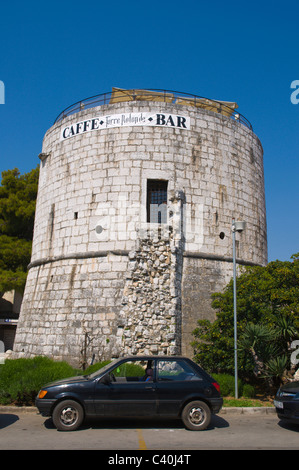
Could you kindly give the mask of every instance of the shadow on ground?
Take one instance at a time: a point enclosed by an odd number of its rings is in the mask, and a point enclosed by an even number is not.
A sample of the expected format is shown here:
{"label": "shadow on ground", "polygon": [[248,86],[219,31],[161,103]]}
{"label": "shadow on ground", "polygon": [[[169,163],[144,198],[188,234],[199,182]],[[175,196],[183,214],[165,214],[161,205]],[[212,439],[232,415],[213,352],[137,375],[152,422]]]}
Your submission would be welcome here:
{"label": "shadow on ground", "polygon": [[17,415],[8,413],[1,413],[0,416],[0,429],[3,429],[11,425],[20,419],[19,418]]}
{"label": "shadow on ground", "polygon": [[[154,419],[148,418],[149,419],[139,418],[112,418],[108,419],[90,418],[85,420],[85,421],[77,431],[89,429],[134,429],[138,428],[143,429],[185,429],[185,428],[181,420]],[[218,428],[224,428],[229,427],[229,423],[222,417],[216,415],[212,417],[211,422],[207,429],[200,432],[204,432]],[[44,426],[48,429],[56,429],[50,417],[44,422]]]}

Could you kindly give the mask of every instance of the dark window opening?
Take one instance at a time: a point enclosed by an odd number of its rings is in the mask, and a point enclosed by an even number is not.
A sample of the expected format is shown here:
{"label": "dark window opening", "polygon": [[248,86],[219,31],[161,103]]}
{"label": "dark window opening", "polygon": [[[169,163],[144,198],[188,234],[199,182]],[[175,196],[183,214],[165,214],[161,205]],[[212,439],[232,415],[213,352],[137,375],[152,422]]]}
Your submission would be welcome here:
{"label": "dark window opening", "polygon": [[168,182],[161,180],[147,180],[147,222],[150,223],[159,223],[157,224],[167,223],[167,188]]}

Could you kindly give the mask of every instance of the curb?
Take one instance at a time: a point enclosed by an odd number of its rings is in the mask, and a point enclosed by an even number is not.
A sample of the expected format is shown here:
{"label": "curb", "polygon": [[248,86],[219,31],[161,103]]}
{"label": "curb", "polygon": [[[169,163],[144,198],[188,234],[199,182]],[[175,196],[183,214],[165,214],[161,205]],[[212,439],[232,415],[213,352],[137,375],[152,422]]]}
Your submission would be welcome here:
{"label": "curb", "polygon": [[18,412],[25,413],[29,412],[30,413],[34,412],[38,414],[39,413],[37,408],[33,406],[12,406],[9,405],[5,406],[0,406],[0,413],[10,412],[11,413],[16,413]]}
{"label": "curb", "polygon": [[271,414],[276,413],[276,409],[273,405],[273,407],[223,407],[219,413],[219,415],[226,414],[243,414],[252,415]]}
{"label": "curb", "polygon": [[[234,414],[246,414],[251,415],[272,414],[277,412],[274,406],[272,407],[223,407],[217,415]],[[0,413],[8,412],[9,413],[33,413],[40,414],[37,408],[33,406],[12,406],[6,405],[8,406],[0,406]]]}

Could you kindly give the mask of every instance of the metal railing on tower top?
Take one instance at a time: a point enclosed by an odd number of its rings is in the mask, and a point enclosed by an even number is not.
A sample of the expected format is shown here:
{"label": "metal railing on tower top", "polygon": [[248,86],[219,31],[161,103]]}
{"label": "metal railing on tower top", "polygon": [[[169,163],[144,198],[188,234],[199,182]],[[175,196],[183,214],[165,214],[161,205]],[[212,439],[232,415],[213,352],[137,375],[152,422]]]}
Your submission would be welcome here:
{"label": "metal railing on tower top", "polygon": [[220,101],[192,94],[167,90],[153,89],[131,89],[127,90],[118,88],[112,88],[112,91],[86,98],[75,103],[63,110],[55,119],[54,124],[66,117],[79,111],[107,104],[112,104],[121,102],[138,101],[150,101],[165,102],[177,105],[183,105],[203,109],[224,115],[232,119],[241,123],[252,130],[252,125],[244,116],[237,111],[238,105],[234,102]]}

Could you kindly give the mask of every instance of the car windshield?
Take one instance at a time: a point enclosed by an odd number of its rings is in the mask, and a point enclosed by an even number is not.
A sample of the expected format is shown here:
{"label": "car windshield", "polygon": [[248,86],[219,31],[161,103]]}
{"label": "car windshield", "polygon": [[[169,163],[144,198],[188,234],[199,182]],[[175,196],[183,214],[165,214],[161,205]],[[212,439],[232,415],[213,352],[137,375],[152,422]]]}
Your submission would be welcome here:
{"label": "car windshield", "polygon": [[108,364],[104,366],[96,371],[90,374],[85,376],[87,378],[92,378],[96,377],[101,374],[103,373],[110,368],[119,361],[119,359],[115,359]]}

